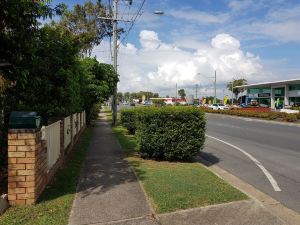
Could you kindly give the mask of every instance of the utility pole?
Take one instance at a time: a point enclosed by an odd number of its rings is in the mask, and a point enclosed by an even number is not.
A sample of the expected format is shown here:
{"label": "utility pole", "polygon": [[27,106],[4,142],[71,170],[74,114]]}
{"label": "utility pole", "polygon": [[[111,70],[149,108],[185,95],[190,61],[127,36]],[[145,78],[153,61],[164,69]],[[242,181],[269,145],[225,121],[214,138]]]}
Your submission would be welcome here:
{"label": "utility pole", "polygon": [[[118,0],[114,0],[113,5],[113,18],[112,23],[113,21],[113,66],[115,70],[116,74],[118,74],[117,65],[117,47],[118,49],[117,42],[117,18],[118,4]],[[112,104],[112,110],[113,118],[112,124],[113,122],[113,126],[117,126],[117,84],[114,90]]]}
{"label": "utility pole", "polygon": [[196,84],[196,100],[197,98],[197,94],[198,88],[198,84]]}
{"label": "utility pole", "polygon": [[231,105],[233,105],[233,89],[234,83],[234,79],[233,78],[232,83],[231,87],[232,85],[231,89],[232,88],[231,101]]}
{"label": "utility pole", "polygon": [[214,103],[216,103],[216,78],[217,80],[216,75],[216,71],[215,69],[215,74],[214,79],[215,77],[214,84]]}
{"label": "utility pole", "polygon": [[177,103],[177,91],[178,93],[177,88],[177,81],[176,83],[176,91],[175,104]]}

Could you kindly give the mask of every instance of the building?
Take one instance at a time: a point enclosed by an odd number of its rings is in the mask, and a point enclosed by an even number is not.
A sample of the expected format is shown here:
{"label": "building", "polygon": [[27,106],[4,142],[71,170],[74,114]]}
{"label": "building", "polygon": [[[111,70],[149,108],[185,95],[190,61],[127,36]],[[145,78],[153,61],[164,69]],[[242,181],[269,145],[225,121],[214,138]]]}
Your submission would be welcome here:
{"label": "building", "polygon": [[235,88],[244,88],[247,92],[246,96],[245,103],[248,104],[252,101],[256,101],[260,104],[264,104],[269,106],[272,108],[290,106],[300,106],[300,79],[293,79],[291,80],[285,80],[273,82],[269,82],[254,84],[238,86]]}

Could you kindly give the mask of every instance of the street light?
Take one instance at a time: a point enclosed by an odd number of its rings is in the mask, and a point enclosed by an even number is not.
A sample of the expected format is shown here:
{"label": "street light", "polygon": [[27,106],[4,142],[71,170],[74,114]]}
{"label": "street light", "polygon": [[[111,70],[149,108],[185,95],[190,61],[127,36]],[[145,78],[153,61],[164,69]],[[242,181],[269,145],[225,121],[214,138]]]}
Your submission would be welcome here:
{"label": "street light", "polygon": [[[203,76],[207,78],[214,79],[214,99],[213,103],[216,103],[216,78],[217,80],[216,75],[216,69],[215,72],[214,77],[211,77]],[[197,73],[197,75],[201,75],[203,74]]]}

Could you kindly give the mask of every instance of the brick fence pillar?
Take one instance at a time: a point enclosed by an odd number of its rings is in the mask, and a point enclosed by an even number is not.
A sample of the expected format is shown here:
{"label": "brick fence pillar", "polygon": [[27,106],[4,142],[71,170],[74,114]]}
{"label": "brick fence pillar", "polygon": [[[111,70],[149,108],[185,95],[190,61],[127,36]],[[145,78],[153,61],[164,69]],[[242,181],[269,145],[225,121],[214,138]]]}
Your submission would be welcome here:
{"label": "brick fence pillar", "polygon": [[47,162],[46,149],[44,145],[41,141],[41,131],[36,129],[10,129],[8,133],[8,198],[10,205],[27,205],[34,204],[45,187],[47,180]]}

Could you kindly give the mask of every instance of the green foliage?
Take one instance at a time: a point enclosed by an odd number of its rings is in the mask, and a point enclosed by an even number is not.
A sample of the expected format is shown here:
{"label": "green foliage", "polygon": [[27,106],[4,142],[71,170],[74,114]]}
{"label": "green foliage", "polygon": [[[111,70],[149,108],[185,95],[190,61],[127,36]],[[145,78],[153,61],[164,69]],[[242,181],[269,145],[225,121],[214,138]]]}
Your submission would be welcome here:
{"label": "green foliage", "polygon": [[76,35],[76,39],[82,44],[82,52],[90,56],[92,51],[93,47],[100,44],[101,40],[106,36],[111,36],[112,30],[112,26],[111,21],[98,19],[100,17],[111,17],[111,9],[105,7],[100,1],[96,1],[96,4],[91,1],[88,1],[81,5],[79,4],[74,5],[73,10],[65,10],[63,14],[60,22],[59,22],[61,26],[65,27],[65,29],[69,30]]}
{"label": "green foliage", "polygon": [[242,88],[236,88],[234,87],[239,86],[245,85],[247,84],[247,80],[245,79],[234,79],[234,80],[228,83],[227,85],[227,89],[230,91],[232,91],[232,85],[233,87],[233,92],[235,96],[236,100],[237,98],[238,94],[244,91],[244,89]]}
{"label": "green foliage", "polygon": [[180,89],[178,90],[178,94],[181,98],[185,98],[186,94],[184,89]]}
{"label": "green foliage", "polygon": [[153,99],[152,101],[153,105],[158,107],[163,106],[167,105],[166,104],[163,99]]}
{"label": "green foliage", "polygon": [[203,147],[205,139],[205,130],[206,122],[204,117],[204,113],[196,108],[190,107],[150,107],[137,111],[137,137],[139,142],[141,154],[143,156],[157,159],[174,160],[191,160]]}
{"label": "green foliage", "polygon": [[90,129],[87,129],[83,134],[78,143],[73,151],[74,154],[70,154],[70,159],[57,173],[53,182],[49,184],[39,199],[37,204],[29,206],[30,205],[22,206],[11,206],[4,214],[0,216],[0,225],[43,225],[48,224],[63,225],[68,224],[68,221],[74,198],[76,193],[76,189],[78,182],[82,165],[84,161],[87,150],[94,132]]}
{"label": "green foliage", "polygon": [[120,113],[120,119],[122,126],[123,126],[127,129],[129,134],[135,134],[136,128],[136,124],[137,120],[136,116],[137,114],[137,110],[135,109],[122,109]]}
{"label": "green foliage", "polygon": [[292,122],[296,122],[298,120],[297,115],[293,114],[288,114],[285,119],[287,120],[285,121]]}

